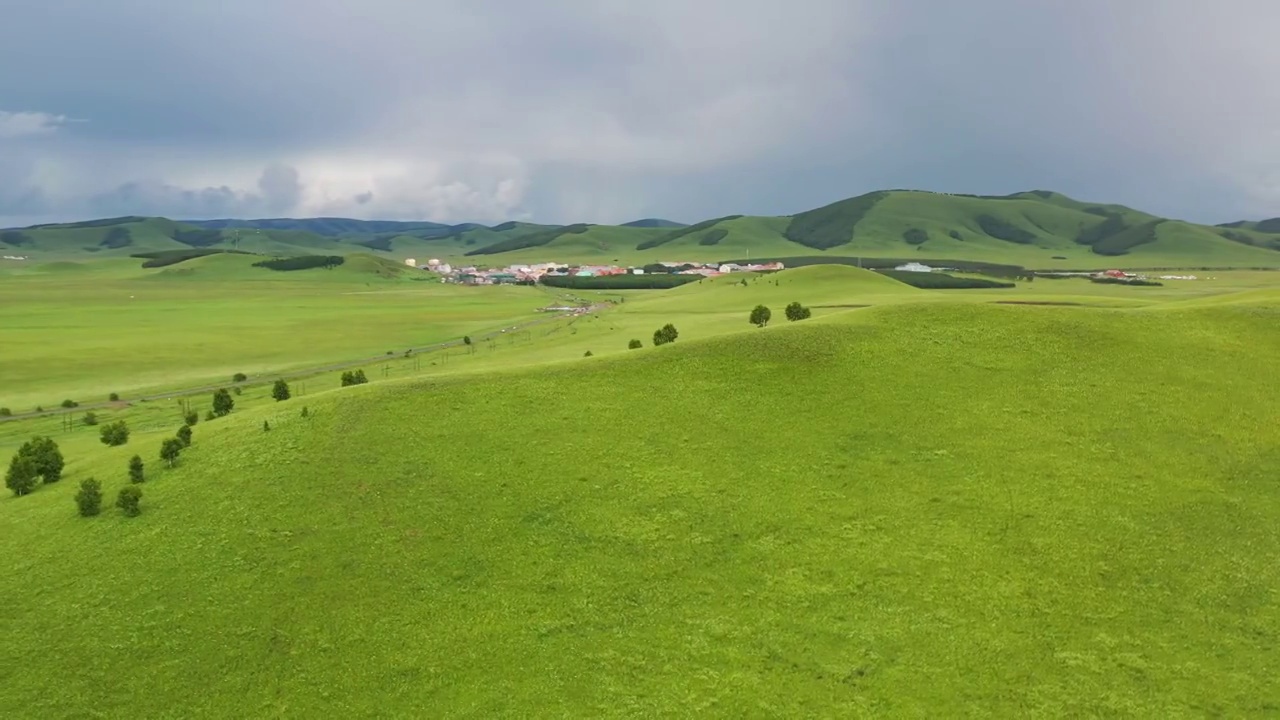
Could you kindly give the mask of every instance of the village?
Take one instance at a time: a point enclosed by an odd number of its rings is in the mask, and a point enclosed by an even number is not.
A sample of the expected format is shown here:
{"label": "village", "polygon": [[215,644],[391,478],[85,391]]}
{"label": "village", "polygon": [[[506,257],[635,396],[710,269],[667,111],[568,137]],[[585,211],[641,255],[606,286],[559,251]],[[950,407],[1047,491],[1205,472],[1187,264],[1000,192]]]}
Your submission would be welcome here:
{"label": "village", "polygon": [[439,274],[442,281],[470,285],[513,284],[530,284],[539,282],[544,276],[563,277],[599,277],[619,275],[669,274],[698,275],[709,277],[738,272],[778,271],[785,268],[782,262],[741,264],[735,263],[661,262],[643,266],[591,265],[575,265],[560,263],[515,264],[499,268],[456,267],[434,258],[421,265],[412,257],[404,261],[408,266]]}

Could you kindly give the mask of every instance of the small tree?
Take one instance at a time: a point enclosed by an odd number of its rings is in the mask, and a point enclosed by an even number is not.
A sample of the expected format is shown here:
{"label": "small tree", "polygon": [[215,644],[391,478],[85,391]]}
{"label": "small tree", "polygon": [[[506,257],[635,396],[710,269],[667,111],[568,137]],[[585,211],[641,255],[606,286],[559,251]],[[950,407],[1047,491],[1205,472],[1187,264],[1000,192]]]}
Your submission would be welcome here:
{"label": "small tree", "polygon": [[223,417],[229,414],[232,410],[234,406],[234,401],[227,390],[224,388],[215,392],[213,396],[213,414],[218,417]]}
{"label": "small tree", "polygon": [[243,389],[241,386],[235,386],[232,391],[237,397],[242,395]]}
{"label": "small tree", "polygon": [[654,332],[654,346],[661,345],[673,342],[678,338],[678,332],[673,324],[668,324]]}
{"label": "small tree", "polygon": [[129,460],[129,478],[132,483],[141,483],[145,481],[144,464],[140,456],[136,455]]}
{"label": "small tree", "polygon": [[790,321],[797,321],[809,318],[811,316],[811,312],[809,308],[802,305],[798,301],[790,303],[786,306],[785,311],[786,318]]}
{"label": "small tree", "polygon": [[12,410],[7,407],[0,407],[0,417],[8,417],[12,416]]}
{"label": "small tree", "polygon": [[66,399],[61,403],[61,407],[69,409],[77,407],[78,403],[75,401],[70,399]]}
{"label": "small tree", "polygon": [[266,432],[271,430],[270,426],[268,421],[264,419],[263,426],[263,431]]}
{"label": "small tree", "polygon": [[89,517],[98,515],[101,511],[102,497],[100,482],[93,478],[88,478],[81,481],[80,488],[75,498],[80,516]]}
{"label": "small tree", "polygon": [[118,494],[116,504],[124,513],[127,517],[137,517],[140,513],[140,499],[142,495],[142,489],[135,485],[130,485],[121,488]]}
{"label": "small tree", "polygon": [[184,416],[184,421],[187,426],[193,426],[197,424],[199,419],[199,415],[198,412],[193,410],[194,411],[187,412]]}
{"label": "small tree", "polygon": [[630,349],[638,349],[643,347],[642,341],[638,339],[633,339],[629,342],[628,347]]}
{"label": "small tree", "polygon": [[176,434],[177,439],[182,442],[184,448],[191,446],[192,436],[192,430],[190,425],[183,425],[178,430]]}
{"label": "small tree", "polygon": [[95,412],[90,411],[85,414],[82,420],[83,424],[87,426],[96,426],[99,422]]}
{"label": "small tree", "polygon": [[751,311],[749,319],[750,323],[762,328],[766,326],[771,318],[771,310],[767,307],[763,305],[758,305]]}
{"label": "small tree", "polygon": [[11,460],[6,476],[6,486],[16,497],[28,494],[36,488],[38,473],[33,459],[19,451]]}
{"label": "small tree", "polygon": [[113,392],[109,394],[109,402],[117,402],[121,399],[118,393]]}
{"label": "small tree", "polygon": [[592,351],[589,350],[584,353],[584,357],[592,357],[593,355]]}
{"label": "small tree", "polygon": [[235,373],[233,376],[233,382],[239,383],[247,381],[247,376],[243,373]]}
{"label": "small tree", "polygon": [[472,341],[471,337],[469,335],[465,336],[464,336],[463,340],[464,344],[468,346],[472,345]]}
{"label": "small tree", "polygon": [[162,444],[160,454],[160,458],[171,468],[175,466],[183,448],[182,442],[176,438],[168,438]]}
{"label": "small tree", "polygon": [[308,407],[304,406],[301,412],[301,417],[304,418],[308,418],[310,415]]}
{"label": "small tree", "polygon": [[277,379],[273,385],[272,396],[277,402],[287,400],[291,397],[289,386],[286,381],[282,379]]}
{"label": "small tree", "polygon": [[102,426],[100,433],[102,443],[108,446],[115,447],[127,444],[130,434],[127,424],[123,419],[115,422]]}
{"label": "small tree", "polygon": [[26,443],[19,449],[19,453],[31,459],[34,465],[36,473],[45,484],[57,483],[61,478],[65,463],[64,459],[55,441],[48,437],[38,436]]}

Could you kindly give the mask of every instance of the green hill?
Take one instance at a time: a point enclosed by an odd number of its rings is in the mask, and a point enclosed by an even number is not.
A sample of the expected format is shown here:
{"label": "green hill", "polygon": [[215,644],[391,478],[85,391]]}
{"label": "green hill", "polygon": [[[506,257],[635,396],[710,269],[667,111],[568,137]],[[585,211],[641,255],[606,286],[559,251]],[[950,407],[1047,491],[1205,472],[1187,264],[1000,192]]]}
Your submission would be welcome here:
{"label": "green hill", "polygon": [[[0,601],[7,610],[0,665],[27,674],[0,687],[5,716],[188,716],[711,716],[744,717],[1268,716],[1280,705],[1273,669],[1280,550],[1275,358],[1280,344],[1273,299],[1133,311],[918,301],[829,314],[802,322],[532,370],[355,387],[259,406],[195,426],[195,441],[172,470],[162,468],[155,451],[177,422],[170,412],[136,428],[128,446],[107,449],[66,440],[66,478],[27,497],[0,499]],[[148,462],[140,518],[125,518],[111,505],[134,452]],[[789,276],[814,285],[896,288],[892,281],[850,268],[807,268]],[[99,518],[77,518],[72,498],[82,478],[100,478],[109,502]],[[703,295],[735,289],[712,282]]]}
{"label": "green hill", "polygon": [[1122,205],[1082,202],[1054,192],[1039,190],[1000,196],[981,196],[895,190],[868,193],[786,217],[724,216],[684,226],[652,218],[616,226],[587,224],[549,225],[509,222],[493,226],[379,223],[325,218],[308,221],[208,221],[205,228],[154,218],[120,218],[0,232],[0,246],[52,258],[89,252],[109,254],[191,247],[236,248],[271,254],[374,252],[398,258],[434,257],[455,262],[497,265],[545,261],[644,264],[662,261],[715,262],[733,258],[856,257],[900,259],[925,258],[1018,265],[1038,269],[1098,269],[1118,265],[1129,267],[1280,267],[1280,219],[1212,227],[1157,217]]}

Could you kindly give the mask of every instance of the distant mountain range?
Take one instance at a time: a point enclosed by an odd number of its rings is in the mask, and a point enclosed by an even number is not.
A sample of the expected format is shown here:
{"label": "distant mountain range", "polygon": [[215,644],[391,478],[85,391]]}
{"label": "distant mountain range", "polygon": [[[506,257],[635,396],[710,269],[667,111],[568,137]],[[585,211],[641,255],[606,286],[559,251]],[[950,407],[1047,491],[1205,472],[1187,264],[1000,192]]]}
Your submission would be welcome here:
{"label": "distant mountain range", "polygon": [[541,261],[604,262],[702,261],[810,257],[858,257],[973,260],[1038,268],[1094,268],[1116,265],[1139,267],[1280,267],[1280,218],[1209,226],[1163,218],[1119,205],[1082,202],[1054,192],[1032,191],[999,196],[958,195],[906,190],[885,190],[866,194],[786,217],[729,215],[687,225],[651,217],[619,225],[544,225],[513,221],[493,225],[327,218],[181,221],[135,216],[36,226],[0,231],[0,251],[40,258],[108,257],[186,248],[221,248],[276,255],[371,253],[403,260],[449,259],[456,262],[495,265]]}

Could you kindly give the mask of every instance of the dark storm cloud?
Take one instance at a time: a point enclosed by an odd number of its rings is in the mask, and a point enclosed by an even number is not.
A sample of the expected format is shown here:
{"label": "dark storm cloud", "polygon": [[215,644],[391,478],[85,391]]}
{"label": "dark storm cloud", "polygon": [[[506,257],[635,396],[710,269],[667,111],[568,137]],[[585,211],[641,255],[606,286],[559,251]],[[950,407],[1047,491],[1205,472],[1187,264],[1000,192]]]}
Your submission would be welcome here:
{"label": "dark storm cloud", "polygon": [[1049,188],[1088,199],[1124,202],[1169,215],[1211,221],[1280,213],[1280,86],[1271,79],[1280,55],[1268,29],[1280,21],[1280,6],[1262,0],[1035,3],[1018,0],[885,0],[576,2],[287,0],[160,3],[146,0],[50,1],[6,6],[0,45],[0,215],[161,213],[174,215],[323,214],[465,220],[619,221],[646,214],[693,220],[719,214],[792,212],[873,189],[898,186],[973,193]]}

